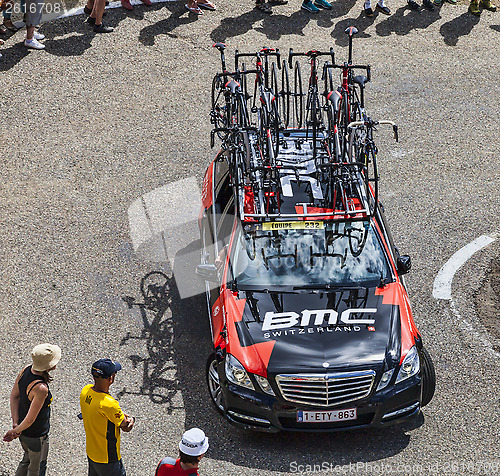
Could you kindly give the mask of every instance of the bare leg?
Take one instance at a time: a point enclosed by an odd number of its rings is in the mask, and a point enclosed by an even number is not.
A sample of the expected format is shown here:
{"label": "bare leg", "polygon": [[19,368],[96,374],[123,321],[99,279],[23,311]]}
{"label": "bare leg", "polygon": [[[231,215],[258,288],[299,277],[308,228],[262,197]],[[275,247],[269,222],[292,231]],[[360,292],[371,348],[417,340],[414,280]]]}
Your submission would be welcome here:
{"label": "bare leg", "polygon": [[92,12],[90,16],[96,19],[95,24],[97,25],[101,25],[102,21],[103,14],[105,9],[105,0],[95,0],[94,3]]}

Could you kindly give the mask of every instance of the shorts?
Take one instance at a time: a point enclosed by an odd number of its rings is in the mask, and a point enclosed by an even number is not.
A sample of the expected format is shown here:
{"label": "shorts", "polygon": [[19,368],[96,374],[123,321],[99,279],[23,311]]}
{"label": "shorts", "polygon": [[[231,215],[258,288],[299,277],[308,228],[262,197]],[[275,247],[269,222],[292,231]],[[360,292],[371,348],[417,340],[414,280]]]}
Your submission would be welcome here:
{"label": "shorts", "polygon": [[40,25],[42,16],[42,12],[44,5],[44,0],[26,0],[26,25],[27,27]]}
{"label": "shorts", "polygon": [[88,458],[89,467],[88,476],[126,476],[125,469],[121,459],[117,462],[105,463],[97,463]]}

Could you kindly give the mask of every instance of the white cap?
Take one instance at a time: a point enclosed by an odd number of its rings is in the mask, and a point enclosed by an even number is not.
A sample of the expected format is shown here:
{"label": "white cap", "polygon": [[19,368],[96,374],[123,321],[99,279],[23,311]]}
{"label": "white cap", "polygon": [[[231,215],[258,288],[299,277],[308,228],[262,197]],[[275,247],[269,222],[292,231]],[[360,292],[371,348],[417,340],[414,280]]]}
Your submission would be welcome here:
{"label": "white cap", "polygon": [[179,444],[179,448],[181,452],[187,455],[194,456],[199,456],[203,454],[208,450],[209,446],[208,439],[205,434],[201,429],[197,428],[192,428],[184,433],[181,440]]}

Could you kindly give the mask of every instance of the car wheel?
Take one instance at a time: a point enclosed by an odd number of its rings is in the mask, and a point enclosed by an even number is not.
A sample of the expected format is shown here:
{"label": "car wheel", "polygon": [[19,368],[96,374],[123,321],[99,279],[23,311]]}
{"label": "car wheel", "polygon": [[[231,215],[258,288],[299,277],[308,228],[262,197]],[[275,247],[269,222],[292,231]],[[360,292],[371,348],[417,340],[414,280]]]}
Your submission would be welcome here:
{"label": "car wheel", "polygon": [[211,354],[207,360],[206,371],[207,382],[210,395],[211,399],[214,404],[216,408],[220,413],[224,413],[224,405],[223,396],[220,383],[219,375],[217,369],[217,360],[215,354]]}
{"label": "car wheel", "polygon": [[421,405],[422,407],[428,404],[432,399],[435,392],[436,381],[436,377],[434,365],[431,356],[427,350],[423,346],[420,352],[420,354],[422,361],[421,373],[422,377],[422,394]]}

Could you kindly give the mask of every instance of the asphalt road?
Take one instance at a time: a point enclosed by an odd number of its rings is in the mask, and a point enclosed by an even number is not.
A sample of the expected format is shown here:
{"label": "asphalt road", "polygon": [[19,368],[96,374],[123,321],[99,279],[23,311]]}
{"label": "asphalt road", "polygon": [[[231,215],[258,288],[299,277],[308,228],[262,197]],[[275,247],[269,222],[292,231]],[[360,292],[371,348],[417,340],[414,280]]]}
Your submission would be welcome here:
{"label": "asphalt road", "polygon": [[[279,7],[268,17],[252,9],[252,2],[218,2],[218,10],[196,18],[187,14],[182,1],[137,8],[131,14],[117,8],[108,14],[108,23],[117,28],[112,35],[95,35],[78,16],[43,24],[46,51],[27,51],[21,44],[22,32],[16,33],[0,51],[1,90],[0,271],[0,421],[5,432],[10,425],[9,392],[18,370],[29,361],[29,350],[44,340],[60,345],[64,353],[52,386],[54,398],[48,475],[85,475],[86,465],[83,426],[77,418],[79,390],[90,381],[89,368],[94,359],[110,356],[124,366],[112,388],[126,412],[137,416],[136,429],[122,438],[122,453],[129,476],[153,474],[157,462],[165,455],[174,455],[183,429],[198,425],[206,431],[212,445],[202,465],[203,474],[271,475],[306,471],[311,464],[327,470],[309,474],[499,474],[500,392],[500,360],[489,337],[475,317],[474,297],[498,251],[498,242],[476,254],[458,273],[453,283],[454,305],[432,298],[433,281],[440,268],[453,253],[480,235],[500,232],[497,211],[500,207],[498,145],[499,117],[500,15],[485,11],[479,19],[467,14],[467,4],[416,13],[406,9],[404,0],[389,1],[395,15],[364,18],[361,3],[348,0],[314,16],[298,9],[298,1]],[[438,380],[436,395],[416,423],[387,429],[330,434],[254,434],[234,429],[213,411],[205,384],[205,357],[209,349],[208,326],[201,296],[181,299],[176,289],[160,326],[151,312],[146,311],[147,324],[136,305],[129,310],[122,297],[140,298],[139,285],[144,274],[158,268],[170,273],[175,264],[145,260],[133,252],[127,212],[135,200],[165,185],[194,176],[198,183],[214,153],[209,144],[210,81],[219,64],[212,42],[226,41],[230,51],[272,46],[284,51],[334,48],[339,59],[347,56],[345,28],[353,23],[361,32],[355,44],[355,60],[372,64],[373,81],[368,87],[367,104],[372,117],[394,119],[400,126],[400,144],[392,143],[388,133],[379,133],[381,195],[398,249],[412,256],[413,268],[407,280],[416,323],[435,362]],[[21,453],[19,443],[0,443],[0,475],[13,475]],[[180,211],[166,203],[166,215]]]}

